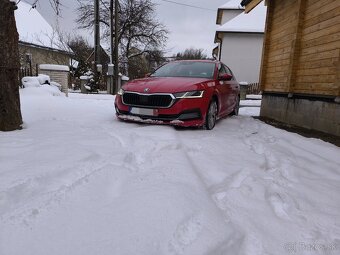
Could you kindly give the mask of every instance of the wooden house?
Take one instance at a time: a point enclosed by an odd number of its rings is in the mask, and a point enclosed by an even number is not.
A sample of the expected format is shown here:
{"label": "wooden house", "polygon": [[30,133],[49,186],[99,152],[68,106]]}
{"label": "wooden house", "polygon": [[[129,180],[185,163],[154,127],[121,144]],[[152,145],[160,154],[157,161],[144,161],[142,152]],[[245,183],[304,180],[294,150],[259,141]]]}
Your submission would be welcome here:
{"label": "wooden house", "polygon": [[[260,82],[263,95],[261,110],[261,116],[283,122],[340,136],[340,0],[266,0],[267,14],[260,77]],[[263,0],[243,0],[240,5],[245,6],[245,13],[251,12]]]}

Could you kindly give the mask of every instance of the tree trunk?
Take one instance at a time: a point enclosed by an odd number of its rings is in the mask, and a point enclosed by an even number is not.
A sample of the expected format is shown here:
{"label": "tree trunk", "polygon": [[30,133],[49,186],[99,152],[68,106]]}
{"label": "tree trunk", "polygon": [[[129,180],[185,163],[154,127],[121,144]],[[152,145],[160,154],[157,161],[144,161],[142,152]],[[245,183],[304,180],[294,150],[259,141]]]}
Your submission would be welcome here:
{"label": "tree trunk", "polygon": [[19,86],[18,75],[19,68],[20,66],[19,61],[18,38],[14,13],[16,7],[14,3],[7,0],[1,0],[0,3],[0,73],[0,131],[9,131],[21,128],[22,118],[20,108]]}

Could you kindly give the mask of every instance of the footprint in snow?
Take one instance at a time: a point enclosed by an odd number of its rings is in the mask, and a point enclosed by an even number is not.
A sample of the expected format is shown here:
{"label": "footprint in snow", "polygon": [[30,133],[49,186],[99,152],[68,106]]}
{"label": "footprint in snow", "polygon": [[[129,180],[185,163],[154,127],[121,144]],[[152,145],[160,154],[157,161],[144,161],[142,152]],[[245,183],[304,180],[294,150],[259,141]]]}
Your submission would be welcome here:
{"label": "footprint in snow", "polygon": [[151,159],[153,158],[147,159],[147,156],[142,154],[143,153],[132,152],[130,152],[126,154],[123,160],[124,164],[126,167],[126,168],[136,171],[139,169],[139,166],[142,166],[147,160],[150,164],[153,160]]}
{"label": "footprint in snow", "polygon": [[268,201],[276,216],[282,219],[289,220],[291,220],[290,216],[288,215],[287,211],[289,208],[289,206],[283,198],[283,196],[278,193],[271,193],[266,195],[266,200]]}
{"label": "footprint in snow", "polygon": [[232,188],[238,189],[239,188],[242,186],[244,181],[248,178],[250,174],[248,170],[242,169],[228,176],[220,183],[209,188],[210,192],[210,193],[215,194],[219,193],[224,192]]}
{"label": "footprint in snow", "polygon": [[246,235],[245,239],[244,254],[261,255],[265,254],[264,252],[263,245],[262,241],[256,237],[259,236],[255,233],[250,232],[250,233]]}
{"label": "footprint in snow", "polygon": [[280,163],[278,158],[273,154],[269,151],[267,149],[264,153],[265,161],[265,171],[270,172],[274,172],[278,170],[279,169],[279,165]]}
{"label": "footprint in snow", "polygon": [[234,176],[232,182],[230,183],[230,187],[233,188],[240,188],[243,183],[247,178],[250,175],[248,171],[244,170],[242,171],[241,171]]}
{"label": "footprint in snow", "polygon": [[173,254],[177,254],[179,255],[184,254],[185,250],[185,248],[194,242],[198,237],[198,236],[202,230],[201,218],[200,215],[195,215],[187,219],[178,225],[177,228],[174,233],[172,239],[169,243],[169,251],[173,253]]}

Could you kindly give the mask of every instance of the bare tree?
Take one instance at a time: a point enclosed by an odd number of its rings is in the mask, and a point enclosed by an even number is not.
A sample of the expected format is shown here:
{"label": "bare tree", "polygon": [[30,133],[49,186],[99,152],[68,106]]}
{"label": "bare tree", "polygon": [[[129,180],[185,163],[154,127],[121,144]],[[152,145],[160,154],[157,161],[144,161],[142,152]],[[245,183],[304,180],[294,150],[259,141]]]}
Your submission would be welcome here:
{"label": "bare tree", "polygon": [[[20,67],[19,60],[19,55],[18,42],[19,38],[16,26],[14,12],[17,8],[15,0],[1,0],[0,3],[0,57],[0,131],[10,131],[20,129],[22,124],[22,118],[20,106],[18,72]],[[49,0],[52,6],[58,15],[59,12],[59,0]],[[39,0],[35,0],[32,6],[33,8]],[[22,0],[16,0],[19,2]]]}
{"label": "bare tree", "polygon": [[76,70],[75,71],[74,76],[79,78],[82,75],[91,70],[91,61],[90,59],[94,49],[93,48],[87,41],[84,37],[80,36],[76,36],[72,37],[69,37],[67,44],[68,44],[69,48],[71,48],[74,54],[73,58],[77,61],[78,61],[78,66]]}
{"label": "bare tree", "polygon": [[[117,32],[119,41],[121,54],[123,58],[122,61],[126,64],[125,73],[129,70],[128,66],[134,58],[149,53],[151,53],[163,48],[166,41],[168,32],[162,24],[158,22],[154,16],[155,6],[151,0],[120,0],[120,31]],[[93,0],[79,0],[82,4],[78,9],[79,16],[77,22],[80,28],[92,29],[94,24],[93,5]],[[101,29],[104,31],[103,38],[109,40],[110,33],[109,22],[109,0],[101,0],[100,17]]]}
{"label": "bare tree", "polygon": [[200,49],[191,48],[187,49],[182,52],[177,53],[174,57],[178,60],[189,59],[207,59],[207,55],[205,54],[203,49]]}

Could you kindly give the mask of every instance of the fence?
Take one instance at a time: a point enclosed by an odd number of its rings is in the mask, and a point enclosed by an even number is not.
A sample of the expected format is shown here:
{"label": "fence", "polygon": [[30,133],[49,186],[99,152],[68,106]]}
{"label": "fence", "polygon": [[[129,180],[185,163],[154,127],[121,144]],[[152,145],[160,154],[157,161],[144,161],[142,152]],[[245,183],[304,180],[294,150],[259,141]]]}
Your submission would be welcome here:
{"label": "fence", "polygon": [[260,84],[258,83],[252,83],[248,85],[247,90],[247,94],[253,94],[257,95],[261,93],[260,86]]}
{"label": "fence", "polygon": [[[19,78],[18,76],[19,82],[20,87],[22,87],[22,85],[21,81],[23,77],[28,76],[32,76],[33,74],[33,72],[31,67],[20,67],[19,74]],[[38,74],[38,70],[36,66],[36,75],[35,73],[36,77]]]}

